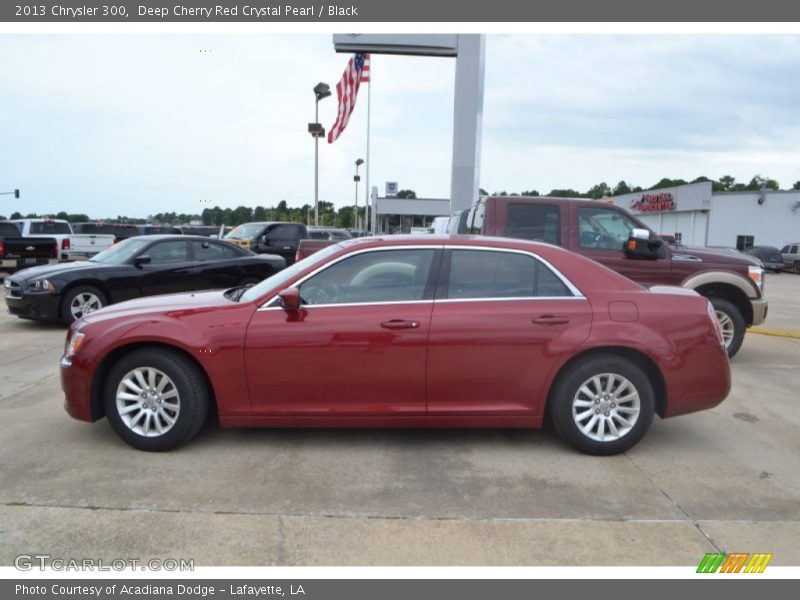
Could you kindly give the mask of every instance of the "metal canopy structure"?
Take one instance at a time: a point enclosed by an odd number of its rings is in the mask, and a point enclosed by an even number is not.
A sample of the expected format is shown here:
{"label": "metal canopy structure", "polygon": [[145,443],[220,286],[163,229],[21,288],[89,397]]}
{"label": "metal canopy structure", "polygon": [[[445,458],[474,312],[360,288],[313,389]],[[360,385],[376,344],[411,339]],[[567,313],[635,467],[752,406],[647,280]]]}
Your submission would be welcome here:
{"label": "metal canopy structure", "polygon": [[[417,56],[456,57],[456,68],[454,92],[454,116],[450,206],[451,212],[468,208],[478,196],[484,86],[485,36],[477,34],[334,34],[333,39],[335,51],[346,53],[367,52],[373,54],[387,54]],[[376,216],[373,209],[373,231],[375,230]]]}

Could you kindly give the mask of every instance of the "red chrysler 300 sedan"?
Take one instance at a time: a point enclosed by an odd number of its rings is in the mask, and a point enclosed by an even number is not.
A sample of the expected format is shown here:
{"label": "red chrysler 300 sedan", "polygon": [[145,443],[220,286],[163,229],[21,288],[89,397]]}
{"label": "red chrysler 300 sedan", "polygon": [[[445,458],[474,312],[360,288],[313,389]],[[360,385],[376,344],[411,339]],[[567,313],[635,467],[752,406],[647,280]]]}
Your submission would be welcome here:
{"label": "red chrysler 300 sedan", "polygon": [[547,413],[561,438],[583,452],[612,455],[630,448],[644,436],[655,413],[668,417],[714,407],[727,396],[730,386],[729,365],[717,319],[707,300],[691,291],[668,287],[647,289],[590,260],[555,246],[518,240],[472,237],[394,237],[356,239],[333,245],[251,287],[146,298],[113,305],[83,317],[69,328],[60,374],[70,416],[90,422],[106,416],[119,437],[141,450],[168,450],[195,435],[214,406],[222,427],[540,427]]}

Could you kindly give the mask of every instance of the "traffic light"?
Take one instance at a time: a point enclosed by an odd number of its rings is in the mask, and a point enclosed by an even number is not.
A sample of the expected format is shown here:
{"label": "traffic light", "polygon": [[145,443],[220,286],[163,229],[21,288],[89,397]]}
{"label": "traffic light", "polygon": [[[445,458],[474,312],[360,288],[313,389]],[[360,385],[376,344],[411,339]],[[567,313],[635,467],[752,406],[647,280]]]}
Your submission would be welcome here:
{"label": "traffic light", "polygon": [[17,199],[19,199],[20,195],[19,189],[15,189],[14,192],[14,197]]}

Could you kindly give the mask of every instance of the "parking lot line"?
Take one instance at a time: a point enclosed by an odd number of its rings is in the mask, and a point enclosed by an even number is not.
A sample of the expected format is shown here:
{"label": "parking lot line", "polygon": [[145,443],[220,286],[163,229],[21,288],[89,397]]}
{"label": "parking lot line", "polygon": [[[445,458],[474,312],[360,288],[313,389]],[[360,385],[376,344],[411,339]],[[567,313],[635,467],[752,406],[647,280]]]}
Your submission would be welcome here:
{"label": "parking lot line", "polygon": [[747,332],[754,333],[764,335],[788,338],[795,339],[800,339],[800,332],[776,329],[761,328],[757,327],[749,328]]}

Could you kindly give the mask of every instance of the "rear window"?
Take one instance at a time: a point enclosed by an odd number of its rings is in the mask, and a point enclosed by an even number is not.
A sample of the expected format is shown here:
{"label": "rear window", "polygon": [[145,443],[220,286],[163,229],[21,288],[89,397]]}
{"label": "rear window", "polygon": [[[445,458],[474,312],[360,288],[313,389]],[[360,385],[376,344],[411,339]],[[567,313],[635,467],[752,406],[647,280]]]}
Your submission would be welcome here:
{"label": "rear window", "polygon": [[72,233],[69,224],[65,222],[57,222],[54,221],[50,222],[32,222],[30,228],[30,232],[34,234],[68,234]]}
{"label": "rear window", "polygon": [[507,236],[513,238],[544,242],[560,246],[560,211],[558,206],[537,204],[510,204],[508,207],[506,228]]}
{"label": "rear window", "polygon": [[12,223],[0,222],[0,237],[19,237],[20,232],[16,225]]}

